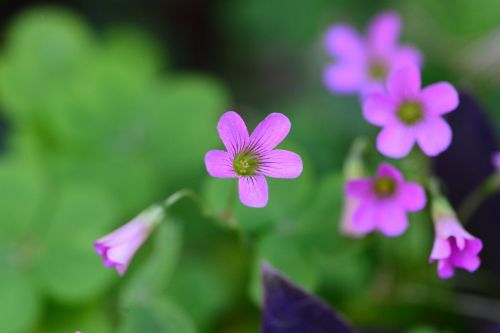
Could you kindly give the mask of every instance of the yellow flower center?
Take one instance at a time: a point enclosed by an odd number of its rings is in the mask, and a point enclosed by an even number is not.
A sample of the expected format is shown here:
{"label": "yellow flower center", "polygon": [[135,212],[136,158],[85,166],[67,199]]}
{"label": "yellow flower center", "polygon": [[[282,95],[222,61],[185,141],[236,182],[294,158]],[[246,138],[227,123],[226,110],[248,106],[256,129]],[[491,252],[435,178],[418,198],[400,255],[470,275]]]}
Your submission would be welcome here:
{"label": "yellow flower center", "polygon": [[387,66],[383,63],[379,61],[374,61],[370,63],[369,68],[369,74],[371,78],[377,80],[381,80],[385,79],[388,73],[388,71]]}
{"label": "yellow flower center", "polygon": [[241,176],[251,176],[255,174],[259,166],[259,159],[253,154],[248,152],[239,153],[235,158],[233,162],[233,166],[236,173]]}
{"label": "yellow flower center", "polygon": [[406,125],[412,125],[417,123],[423,119],[423,113],[421,104],[414,102],[403,102],[399,107],[397,114],[398,118]]}
{"label": "yellow flower center", "polygon": [[387,177],[381,177],[377,179],[376,179],[373,186],[375,192],[378,196],[385,197],[391,196],[396,190],[396,183],[394,179]]}

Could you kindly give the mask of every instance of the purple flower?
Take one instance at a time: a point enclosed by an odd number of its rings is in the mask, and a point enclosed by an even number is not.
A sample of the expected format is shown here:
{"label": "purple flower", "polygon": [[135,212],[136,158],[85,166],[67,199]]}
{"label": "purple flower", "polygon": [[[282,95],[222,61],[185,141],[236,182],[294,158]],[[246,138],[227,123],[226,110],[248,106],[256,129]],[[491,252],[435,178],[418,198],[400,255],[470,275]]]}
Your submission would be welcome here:
{"label": "purple flower", "polygon": [[102,256],[105,267],[115,268],[120,275],[123,275],[127,269],[130,262],[135,253],[147,238],[156,225],[163,219],[164,213],[162,207],[158,206],[154,206],[143,212],[131,221],[118,229],[98,240],[94,244],[95,251]]}
{"label": "purple flower", "polygon": [[406,229],[408,225],[407,212],[415,212],[424,208],[426,203],[426,196],[422,186],[412,182],[405,182],[401,173],[394,167],[386,163],[382,163],[378,169],[374,178],[352,180],[347,182],[345,189],[346,195],[359,200],[359,204],[352,218],[352,224],[358,232],[365,233],[378,229],[384,234],[391,237],[401,235]]}
{"label": "purple flower", "polygon": [[436,261],[438,262],[438,274],[440,278],[445,279],[451,278],[454,274],[455,267],[465,269],[472,272],[478,269],[480,265],[479,253],[482,249],[482,241],[469,234],[461,225],[454,216],[447,215],[439,218],[435,221],[435,229],[436,235],[431,255],[429,260],[431,264]]}
{"label": "purple flower", "polygon": [[500,171],[500,151],[496,152],[495,152],[492,157],[492,162],[495,168]]}
{"label": "purple flower", "polygon": [[427,156],[435,156],[446,150],[451,143],[452,135],[451,128],[442,116],[454,110],[459,104],[458,94],[452,85],[446,82],[436,83],[421,89],[420,71],[418,67],[411,65],[395,69],[389,75],[387,86],[387,93],[371,93],[364,102],[363,109],[364,117],[372,124],[383,127],[377,138],[377,147],[380,152],[389,157],[396,158],[402,158],[408,154],[416,142]]}
{"label": "purple flower", "polygon": [[243,120],[236,112],[230,111],[223,114],[219,121],[217,128],[220,137],[227,151],[217,150],[210,150],[205,156],[205,164],[208,172],[211,176],[219,178],[238,178],[239,186],[239,196],[242,203],[251,207],[264,207],[268,200],[268,186],[265,176],[276,178],[298,178],[302,171],[302,162],[300,156],[290,151],[274,149],[289,133],[291,125],[289,119],[282,114],[272,113],[258,125],[250,136]]}
{"label": "purple flower", "polygon": [[421,54],[414,48],[410,46],[399,46],[398,43],[401,27],[400,17],[397,13],[388,11],[380,14],[373,19],[369,26],[366,37],[360,36],[356,30],[350,26],[341,24],[333,26],[327,31],[324,42],[328,53],[334,57],[336,62],[325,69],[324,74],[324,81],[328,88],[334,92],[342,94],[349,94],[358,93],[363,96],[374,91],[383,91],[386,77],[391,70],[402,65],[413,64],[421,65]]}

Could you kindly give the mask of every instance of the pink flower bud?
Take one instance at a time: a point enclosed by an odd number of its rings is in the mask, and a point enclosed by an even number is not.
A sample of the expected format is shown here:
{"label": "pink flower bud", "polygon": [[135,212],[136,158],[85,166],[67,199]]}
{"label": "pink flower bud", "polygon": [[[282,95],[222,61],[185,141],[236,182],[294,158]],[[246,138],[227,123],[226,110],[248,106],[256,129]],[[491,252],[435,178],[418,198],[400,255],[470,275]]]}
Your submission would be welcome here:
{"label": "pink flower bud", "polygon": [[434,220],[436,235],[431,255],[429,261],[432,263],[438,261],[438,274],[440,278],[445,279],[451,278],[454,274],[454,268],[461,268],[472,272],[478,269],[480,265],[480,259],[478,255],[483,246],[481,240],[468,233],[457,220],[453,214],[443,215]]}
{"label": "pink flower bud", "polygon": [[103,260],[105,266],[115,268],[120,275],[123,275],[127,269],[130,262],[136,252],[147,238],[156,225],[164,218],[164,212],[162,206],[153,206],[142,213],[128,223],[93,243],[97,253],[102,256]]}

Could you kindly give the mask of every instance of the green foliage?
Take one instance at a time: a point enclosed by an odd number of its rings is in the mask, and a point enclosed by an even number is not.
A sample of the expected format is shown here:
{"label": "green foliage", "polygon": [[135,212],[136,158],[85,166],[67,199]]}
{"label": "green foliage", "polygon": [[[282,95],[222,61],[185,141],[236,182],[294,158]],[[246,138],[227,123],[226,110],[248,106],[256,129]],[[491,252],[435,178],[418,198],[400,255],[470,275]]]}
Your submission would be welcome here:
{"label": "green foliage", "polygon": [[[96,30],[71,11],[50,7],[36,8],[16,16],[6,30],[0,55],[0,110],[9,127],[5,150],[0,156],[0,331],[7,333],[61,333],[65,332],[136,333],[254,332],[258,326],[261,296],[258,266],[266,260],[302,287],[326,300],[361,326],[415,327],[408,333],[441,332],[429,326],[416,326],[424,321],[440,328],[447,319],[459,333],[461,321],[449,320],[453,291],[437,281],[434,267],[427,262],[432,243],[432,228],[426,212],[412,215],[409,230],[399,238],[383,238],[378,234],[355,240],[340,234],[339,226],[343,203],[344,176],[340,172],[346,153],[356,136],[374,134],[377,129],[363,121],[357,97],[332,96],[321,84],[322,67],[328,60],[321,45],[321,35],[334,18],[362,27],[377,8],[399,6],[408,22],[426,17],[436,31],[433,38],[417,24],[405,26],[404,34],[420,36],[430,50],[445,36],[457,36],[435,46],[459,53],[463,43],[491,32],[497,23],[497,0],[486,0],[482,6],[467,0],[437,2],[433,0],[407,3],[336,0],[289,1],[239,0],[224,2],[216,7],[226,49],[216,51],[217,62],[237,99],[237,112],[243,112],[249,128],[269,112],[284,112],[293,122],[291,134],[280,147],[300,153],[305,170],[299,179],[269,179],[269,204],[263,209],[252,209],[239,203],[235,179],[208,178],[202,161],[207,149],[223,149],[215,128],[221,113],[232,108],[229,93],[220,81],[205,74],[174,72],[168,66],[179,58],[179,49],[165,50],[148,34],[123,25]],[[184,187],[202,189],[200,203],[187,198],[170,207],[167,217],[137,254],[123,280],[111,269],[105,269],[91,243],[137,215],[142,209]],[[422,182],[428,177],[426,159],[415,153],[403,162],[391,161],[403,170],[407,179]],[[382,158],[370,144],[367,169],[374,170]],[[426,61],[441,80],[440,58],[428,57]],[[494,85],[485,93],[496,99]],[[176,31],[170,31],[174,42],[178,43]]]}
{"label": "green foliage", "polygon": [[138,332],[151,333],[197,333],[194,323],[176,306],[164,299],[153,300],[136,305],[128,309],[124,316],[125,320],[119,331],[122,333],[134,333]]}

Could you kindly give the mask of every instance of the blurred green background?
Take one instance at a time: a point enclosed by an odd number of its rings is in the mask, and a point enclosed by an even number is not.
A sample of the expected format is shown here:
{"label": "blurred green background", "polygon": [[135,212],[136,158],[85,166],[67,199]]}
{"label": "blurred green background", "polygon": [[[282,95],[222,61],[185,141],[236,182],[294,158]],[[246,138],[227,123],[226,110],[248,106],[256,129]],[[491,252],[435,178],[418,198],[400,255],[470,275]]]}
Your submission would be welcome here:
{"label": "blurred green background", "polygon": [[[347,22],[363,30],[370,18],[382,9],[397,9],[404,21],[403,41],[419,46],[425,57],[424,82],[447,80],[473,93],[487,109],[492,123],[500,130],[500,48],[499,0],[386,1],[349,0],[270,1],[266,0],[66,1],[46,2],[1,0],[0,55],[0,333],[118,332],[231,333],[257,332],[260,322],[258,264],[264,258],[300,285],[323,298],[350,319],[353,324],[373,332],[476,332],[472,327],[492,328],[500,323],[500,300],[483,300],[481,294],[499,297],[498,289],[463,295],[460,290],[479,290],[493,279],[488,273],[460,274],[455,281],[441,282],[427,261],[433,238],[432,227],[425,214],[414,214],[410,228],[403,237],[390,240],[374,234],[363,241],[344,238],[338,230],[343,188],[342,164],[352,140],[361,134],[372,138],[377,130],[362,119],[358,98],[331,95],[322,85],[321,70],[330,60],[322,48],[322,34],[331,23]],[[269,112],[282,112],[292,119],[292,132],[282,146],[300,153],[304,161],[304,174],[297,180],[271,180],[269,206],[255,211],[236,202],[231,213],[238,228],[201,213],[195,203],[185,199],[176,206],[165,222],[138,253],[124,279],[103,266],[91,243],[135,216],[139,211],[180,189],[189,187],[199,192],[212,212],[224,212],[232,181],[208,178],[202,159],[207,150],[222,147],[215,128],[221,113],[233,109],[242,114],[251,129]]]}

